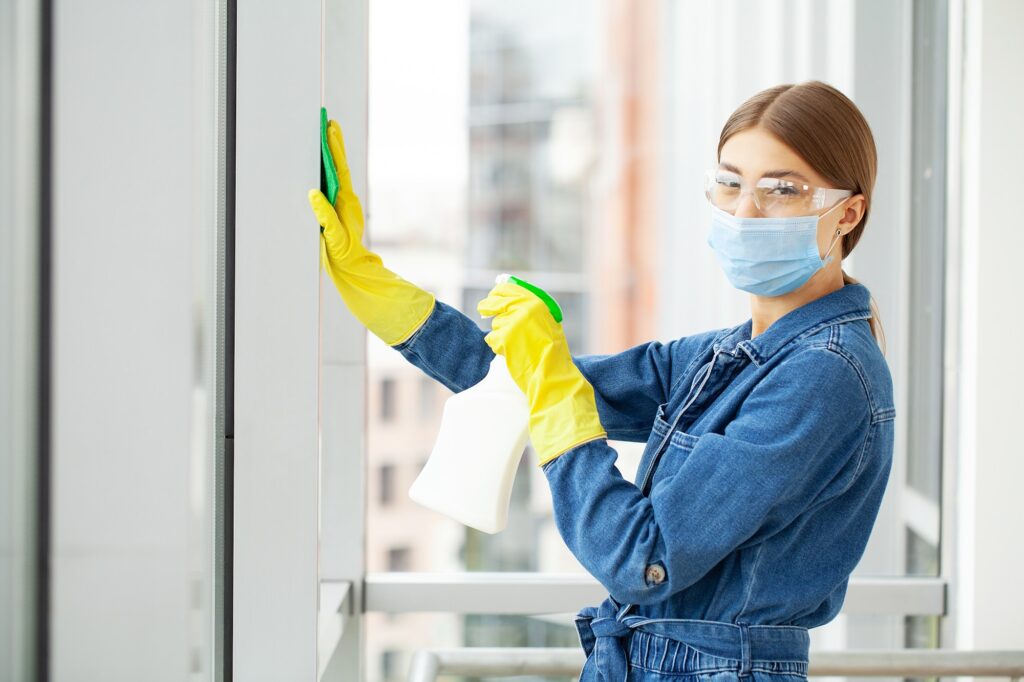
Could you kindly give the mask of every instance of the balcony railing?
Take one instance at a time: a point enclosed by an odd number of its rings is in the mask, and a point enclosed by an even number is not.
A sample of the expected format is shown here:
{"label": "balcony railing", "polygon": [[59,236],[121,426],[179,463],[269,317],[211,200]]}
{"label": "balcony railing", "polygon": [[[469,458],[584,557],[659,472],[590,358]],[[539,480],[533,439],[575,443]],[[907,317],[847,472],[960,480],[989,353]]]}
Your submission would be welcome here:
{"label": "balcony railing", "polygon": [[[844,651],[810,651],[808,676],[883,676],[918,677],[941,676],[1007,677],[1012,682],[1019,682],[1024,674],[1024,651],[886,650],[848,650]],[[563,677],[578,677],[584,661],[583,650],[578,648],[500,648],[471,647],[467,648],[425,649],[415,652],[410,668],[409,682],[433,682],[441,674],[473,676],[504,676],[537,675]]]}

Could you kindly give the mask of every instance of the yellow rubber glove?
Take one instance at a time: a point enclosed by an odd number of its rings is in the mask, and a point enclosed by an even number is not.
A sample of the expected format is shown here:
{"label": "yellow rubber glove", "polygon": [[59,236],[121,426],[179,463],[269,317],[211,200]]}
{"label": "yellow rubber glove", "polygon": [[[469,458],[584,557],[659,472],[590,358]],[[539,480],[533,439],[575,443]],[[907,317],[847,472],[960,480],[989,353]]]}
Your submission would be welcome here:
{"label": "yellow rubber glove", "polygon": [[433,310],[435,299],[433,294],[409,282],[383,266],[381,258],[362,244],[364,221],[360,202],[353,190],[340,126],[332,119],[328,125],[328,145],[337,170],[339,186],[334,207],[320,190],[310,189],[308,197],[321,228],[321,260],[349,310],[373,333],[389,345],[397,345],[412,335],[422,324]]}
{"label": "yellow rubber glove", "polygon": [[608,435],[599,421],[593,388],[574,364],[560,323],[556,322],[549,309],[538,296],[518,284],[506,282],[497,284],[477,306],[478,312],[485,317],[493,315],[491,331],[483,337],[493,351],[504,356],[511,376],[526,395],[530,413],[529,428],[531,441],[538,456],[538,464],[543,465],[579,444]]}

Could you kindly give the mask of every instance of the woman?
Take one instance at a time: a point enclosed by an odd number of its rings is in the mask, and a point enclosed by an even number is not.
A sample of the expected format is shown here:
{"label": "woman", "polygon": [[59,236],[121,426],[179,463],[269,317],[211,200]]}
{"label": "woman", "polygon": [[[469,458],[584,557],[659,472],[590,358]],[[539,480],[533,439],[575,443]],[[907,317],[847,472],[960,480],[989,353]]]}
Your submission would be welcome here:
{"label": "woman", "polygon": [[[486,374],[493,353],[501,353],[530,405],[530,438],[551,489],[556,525],[570,550],[610,593],[601,605],[582,609],[575,620],[587,660],[580,678],[619,681],[671,674],[717,674],[725,677],[806,678],[810,629],[831,621],[842,607],[850,574],[862,555],[879,508],[891,466],[894,416],[891,375],[875,337],[881,330],[866,287],[844,274],[840,261],[852,251],[865,227],[876,171],[876,153],[870,129],[855,105],[832,86],[815,81],[766,89],[743,103],[726,122],[718,146],[718,168],[709,172],[705,187],[712,215],[708,242],[733,285],[750,293],[751,318],[741,324],[663,342],[644,343],[616,354],[571,356],[562,331],[539,298],[515,283],[497,284],[477,306],[481,315],[494,317],[486,335],[474,321],[383,267],[379,258],[362,245],[362,214],[349,180],[340,130],[332,121],[328,141],[343,179],[335,208],[316,190],[309,197],[323,229],[322,258],[349,309],[375,334],[454,392],[471,387]],[[622,479],[607,439],[646,442],[635,484]]]}

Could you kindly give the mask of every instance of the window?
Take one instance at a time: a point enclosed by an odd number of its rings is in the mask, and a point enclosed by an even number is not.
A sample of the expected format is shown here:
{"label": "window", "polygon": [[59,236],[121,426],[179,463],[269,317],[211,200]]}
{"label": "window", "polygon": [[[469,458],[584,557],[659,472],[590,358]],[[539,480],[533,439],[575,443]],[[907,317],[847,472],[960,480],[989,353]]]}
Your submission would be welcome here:
{"label": "window", "polygon": [[419,388],[419,397],[420,415],[421,419],[428,420],[436,414],[441,400],[438,388],[439,384],[430,377],[421,374],[418,384]]}
{"label": "window", "polygon": [[383,421],[390,421],[394,419],[396,410],[395,401],[396,383],[393,378],[387,377],[380,380],[380,419]]}
{"label": "window", "polygon": [[395,490],[395,466],[391,464],[383,464],[378,468],[379,474],[379,502],[381,506],[389,506],[394,502]]}
{"label": "window", "polygon": [[402,546],[389,548],[387,554],[387,565],[389,571],[407,571],[411,570],[411,551],[409,547]]}
{"label": "window", "polygon": [[398,652],[391,649],[387,649],[381,652],[380,662],[381,680],[386,682],[391,680],[401,678],[401,671],[397,668]]}
{"label": "window", "polygon": [[[845,269],[872,289],[886,326],[894,378],[912,373],[929,377],[909,393],[935,399],[918,401],[909,452],[897,452],[919,493],[912,507],[913,524],[903,517],[907,495],[899,480],[888,493],[899,499],[884,507],[858,575],[907,576],[909,551],[925,576],[938,556],[936,498],[940,399],[941,341],[909,363],[895,339],[913,324],[923,342],[940,329],[942,240],[930,239],[923,228],[942,224],[944,120],[936,116],[944,100],[945,3],[914,3],[914,14],[883,5],[828,3],[793,6],[800,20],[778,26],[767,7],[746,8],[772,29],[756,32],[757,22],[736,22],[736,4],[614,3],[475,0],[442,10],[407,1],[370,4],[369,197],[374,248],[403,278],[435,284],[433,293],[489,330],[474,308],[502,271],[533,279],[559,300],[568,344],[575,354],[614,352],[653,338],[666,340],[740,322],[750,316],[749,297],[729,285],[705,244],[707,209],[698,177],[713,157],[722,125],[733,109],[757,90],[780,83],[824,79],[854,97],[868,118],[889,183],[877,183],[869,237],[861,241]],[[584,572],[562,543],[551,517],[549,490],[528,448],[515,478],[507,529],[496,535],[480,533],[411,504],[406,527],[415,526],[414,540],[396,533],[378,519],[368,519],[367,546],[416,549],[417,571]],[[392,422],[372,436],[368,454],[371,465],[385,457],[408,457],[410,464],[433,444],[441,412],[429,416],[428,383],[412,371],[419,384],[419,420]],[[894,613],[841,615],[835,624],[814,634],[829,649],[901,645],[905,616]],[[407,647],[466,644],[485,634],[487,618],[472,618],[449,637],[410,638]],[[400,376],[401,357],[370,352],[368,376]],[[398,619],[368,630],[368,640],[388,639],[421,614],[400,614]],[[640,450],[614,442],[623,476],[632,479]],[[509,619],[501,643],[517,642],[538,625]],[[913,121],[919,157],[904,159],[903,119]],[[904,171],[915,173],[914,198],[893,195]],[[900,65],[868,83],[859,75],[880,61]],[[705,60],[706,54],[753,55],[757,70],[749,59]],[[891,247],[890,224],[913,253]],[[906,292],[906,269],[926,278]],[[927,545],[906,540],[906,527],[918,529]],[[910,299],[920,320],[899,319]],[[424,57],[415,64],[398,57],[411,51]],[[862,27],[893,26],[882,36]],[[419,158],[435,159],[428,169],[417,165]]]}

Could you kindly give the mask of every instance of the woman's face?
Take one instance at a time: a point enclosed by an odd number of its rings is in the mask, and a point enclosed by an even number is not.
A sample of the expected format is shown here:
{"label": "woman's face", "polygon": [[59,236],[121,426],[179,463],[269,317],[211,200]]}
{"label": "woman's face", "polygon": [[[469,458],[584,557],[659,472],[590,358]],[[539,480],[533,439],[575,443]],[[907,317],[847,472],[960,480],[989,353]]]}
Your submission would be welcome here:
{"label": "woman's face", "polygon": [[[775,177],[827,188],[832,186],[791,149],[761,127],[752,127],[735,134],[728,139],[721,150],[719,168],[739,174],[747,187],[754,187],[762,177]],[[843,231],[838,240],[857,225],[865,209],[865,199],[860,193],[815,211],[818,215],[829,214],[819,220],[817,240],[820,254],[824,254],[835,236],[836,229]],[[763,217],[751,195],[744,195],[733,214],[738,217]],[[828,266],[838,269],[842,258],[841,243],[835,243],[830,254],[836,258]]]}

